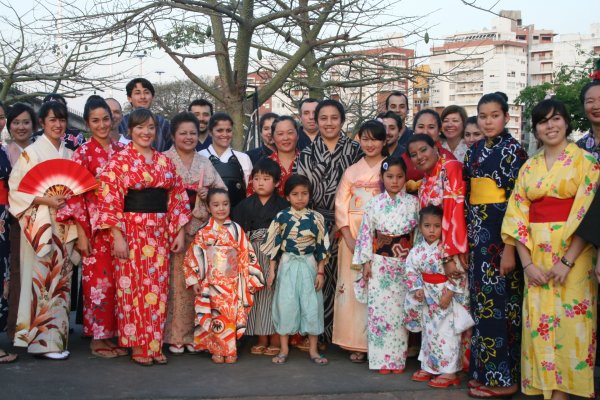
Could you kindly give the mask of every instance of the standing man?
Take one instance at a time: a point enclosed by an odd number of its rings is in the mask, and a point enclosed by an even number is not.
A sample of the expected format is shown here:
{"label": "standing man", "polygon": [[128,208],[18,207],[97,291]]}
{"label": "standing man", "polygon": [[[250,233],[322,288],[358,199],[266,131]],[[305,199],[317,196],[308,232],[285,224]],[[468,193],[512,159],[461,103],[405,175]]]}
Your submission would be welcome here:
{"label": "standing man", "polygon": [[[388,150],[391,156],[400,157],[406,150],[406,144],[413,133],[411,129],[405,128],[401,115],[391,111],[378,114],[378,119],[384,124],[387,135],[387,142]],[[403,129],[404,133],[400,134]]]}
{"label": "standing man", "polygon": [[412,130],[406,126],[406,123],[409,109],[407,96],[403,92],[397,91],[392,91],[386,100],[386,111],[391,111],[401,116],[403,124],[400,130],[400,137],[406,136],[406,141],[413,134]]}
{"label": "standing man", "polygon": [[[127,98],[133,109],[144,108],[150,109],[155,95],[155,90],[152,84],[146,78],[135,78],[126,85]],[[155,115],[157,124],[156,129],[156,136],[152,147],[159,152],[167,151],[171,146],[172,142],[170,132],[170,124],[168,120],[159,115]],[[125,114],[119,127],[119,132],[124,135],[129,140],[128,125],[129,114]]]}
{"label": "standing man", "polygon": [[300,102],[298,108],[301,125],[298,130],[298,138],[299,136],[297,147],[299,151],[301,151],[313,142],[319,133],[317,123],[315,117],[315,111],[319,102],[319,101],[313,98],[306,98]]}
{"label": "standing man", "polygon": [[119,126],[123,118],[122,108],[120,104],[116,99],[112,98],[106,98],[105,100],[109,107],[111,111],[113,123],[111,129],[110,136],[113,141],[118,142],[125,144],[127,144],[131,141],[127,139],[119,132]]}
{"label": "standing man", "polygon": [[196,147],[197,152],[208,148],[212,143],[212,138],[209,133],[208,126],[209,121],[214,112],[213,105],[210,101],[203,99],[198,99],[193,101],[192,101],[188,107],[188,111],[192,112],[199,120],[199,141]]}
{"label": "standing man", "polygon": [[[83,132],[78,129],[70,128],[67,127],[64,135],[61,140],[65,143],[65,147],[73,151],[74,151],[85,142],[85,138]],[[61,95],[57,93],[50,93],[43,99],[43,103],[54,101],[59,102],[66,106],[67,106],[66,99]],[[43,134],[43,130],[41,129],[33,133],[32,138],[33,143],[37,138]]]}

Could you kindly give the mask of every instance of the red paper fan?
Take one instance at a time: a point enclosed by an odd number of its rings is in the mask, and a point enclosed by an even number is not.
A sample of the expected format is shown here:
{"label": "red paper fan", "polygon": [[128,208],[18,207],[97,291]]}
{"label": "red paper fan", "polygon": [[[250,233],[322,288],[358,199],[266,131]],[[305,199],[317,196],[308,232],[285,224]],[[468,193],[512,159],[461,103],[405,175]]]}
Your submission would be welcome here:
{"label": "red paper fan", "polygon": [[19,184],[18,191],[42,197],[43,196],[61,195],[65,196],[72,195],[77,195],[95,189],[98,185],[98,183],[92,174],[84,167],[73,161],[65,159],[52,159],[40,163],[27,172]]}

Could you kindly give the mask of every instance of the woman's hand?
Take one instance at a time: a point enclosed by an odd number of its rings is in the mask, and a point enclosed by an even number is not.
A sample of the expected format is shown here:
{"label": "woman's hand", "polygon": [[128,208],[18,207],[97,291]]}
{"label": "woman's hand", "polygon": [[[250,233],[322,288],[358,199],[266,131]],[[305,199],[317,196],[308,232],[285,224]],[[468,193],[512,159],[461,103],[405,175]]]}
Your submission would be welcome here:
{"label": "woman's hand", "polygon": [[197,283],[192,286],[195,295],[200,296],[202,291],[201,286],[199,283]]}
{"label": "woman's hand", "polygon": [[316,291],[320,291],[323,288],[324,284],[324,276],[322,271],[318,273],[317,274],[315,281],[315,289]]}
{"label": "woman's hand", "polygon": [[531,264],[525,268],[525,274],[526,274],[530,284],[534,286],[541,286],[548,283],[548,275],[539,267],[534,264]]}
{"label": "woman's hand", "polygon": [[51,208],[58,209],[62,208],[66,205],[66,201],[65,196],[59,195],[51,196],[36,197],[33,202],[34,204],[45,205]]}
{"label": "woman's hand", "polygon": [[423,289],[419,289],[414,292],[414,297],[417,301],[422,302],[424,301],[424,291]]}
{"label": "woman's hand", "polygon": [[197,196],[202,200],[206,200],[208,192],[208,188],[206,187],[200,187],[197,192]]}
{"label": "woman's hand", "polygon": [[127,243],[119,230],[113,227],[112,231],[113,237],[113,248],[112,255],[117,258],[124,259],[129,258],[129,252]]}
{"label": "woman's hand", "polygon": [[184,233],[183,229],[180,229],[177,234],[176,238],[174,240],[171,245],[171,251],[175,253],[178,253],[184,250],[185,244],[185,240]]}
{"label": "woman's hand", "polygon": [[464,273],[460,271],[459,271],[458,267],[456,263],[453,259],[450,259],[449,261],[443,264],[444,272],[446,276],[450,279],[458,279],[462,277]]}
{"label": "woman's hand", "polygon": [[362,276],[365,281],[368,281],[372,276],[372,271],[371,262],[368,262],[363,265]]}
{"label": "woman's hand", "polygon": [[349,248],[351,253],[355,252],[354,251],[356,242],[352,235],[348,226],[345,226],[340,228],[340,233],[342,236],[345,243]]}
{"label": "woman's hand", "polygon": [[78,252],[83,256],[87,256],[91,255],[92,252],[91,245],[85,233],[81,234],[79,234],[77,240],[77,244],[76,244]]}
{"label": "woman's hand", "polygon": [[550,271],[548,275],[549,279],[553,279],[556,284],[561,285],[566,281],[567,276],[571,269],[565,265],[560,261],[555,263]]}
{"label": "woman's hand", "polygon": [[439,303],[440,308],[444,310],[448,308],[453,298],[454,294],[455,293],[447,289],[445,289],[440,299],[440,305]]}
{"label": "woman's hand", "polygon": [[514,251],[510,252],[504,251],[500,263],[499,272],[501,276],[506,276],[512,272],[516,267],[516,262],[515,255]]}

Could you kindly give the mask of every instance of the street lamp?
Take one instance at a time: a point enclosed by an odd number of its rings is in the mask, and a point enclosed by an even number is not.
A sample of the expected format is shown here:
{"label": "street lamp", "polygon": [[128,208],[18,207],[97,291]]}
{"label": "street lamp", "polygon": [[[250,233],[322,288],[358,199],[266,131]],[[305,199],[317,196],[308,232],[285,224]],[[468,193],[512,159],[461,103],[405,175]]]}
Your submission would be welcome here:
{"label": "street lamp", "polygon": [[159,75],[159,84],[162,84],[162,74],[166,73],[164,72],[166,71],[155,71],[155,73]]}
{"label": "street lamp", "polygon": [[143,75],[143,59],[146,55],[146,52],[135,55],[135,57],[139,58],[139,77],[142,77]]}

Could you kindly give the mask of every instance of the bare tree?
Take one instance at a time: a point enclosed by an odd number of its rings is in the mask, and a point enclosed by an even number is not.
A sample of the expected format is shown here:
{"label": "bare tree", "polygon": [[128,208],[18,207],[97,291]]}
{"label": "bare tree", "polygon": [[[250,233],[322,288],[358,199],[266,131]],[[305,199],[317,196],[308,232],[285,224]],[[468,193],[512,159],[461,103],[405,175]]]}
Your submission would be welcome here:
{"label": "bare tree", "polygon": [[[170,119],[176,114],[182,111],[186,111],[190,103],[194,100],[202,98],[210,101],[214,104],[214,98],[199,86],[186,79],[154,85],[156,90],[156,95],[153,101],[152,106],[157,113]],[[203,81],[210,82],[211,77],[203,77]]]}

